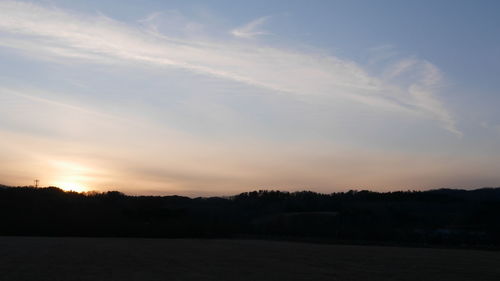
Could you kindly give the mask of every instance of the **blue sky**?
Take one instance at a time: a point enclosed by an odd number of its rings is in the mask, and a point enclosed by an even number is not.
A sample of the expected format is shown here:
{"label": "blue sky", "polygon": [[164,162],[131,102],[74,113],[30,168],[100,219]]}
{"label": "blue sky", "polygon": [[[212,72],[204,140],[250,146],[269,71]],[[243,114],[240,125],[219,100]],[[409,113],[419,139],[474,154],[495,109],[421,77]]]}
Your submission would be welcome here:
{"label": "blue sky", "polygon": [[496,75],[500,70],[500,20],[495,14],[500,5],[495,1],[183,1],[0,1],[0,155],[2,159],[0,176],[5,184],[24,185],[39,177],[42,184],[78,190],[117,189],[136,194],[183,194],[187,195],[228,194],[259,188],[329,192],[356,188],[380,190],[499,186],[500,118],[497,112],[500,85]]}

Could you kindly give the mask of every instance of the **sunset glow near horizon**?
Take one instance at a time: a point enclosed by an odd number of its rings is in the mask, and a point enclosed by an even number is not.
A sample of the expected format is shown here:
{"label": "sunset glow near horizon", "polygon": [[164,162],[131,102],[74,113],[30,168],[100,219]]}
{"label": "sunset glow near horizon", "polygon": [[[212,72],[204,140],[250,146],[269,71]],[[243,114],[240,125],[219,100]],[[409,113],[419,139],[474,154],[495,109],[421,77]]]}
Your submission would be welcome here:
{"label": "sunset glow near horizon", "polygon": [[41,186],[58,186],[68,191],[117,190],[130,194],[161,195],[175,194],[193,196],[228,195],[255,189],[308,190],[327,193],[352,189],[368,189],[377,191],[442,188],[474,188],[500,185],[500,79],[500,18],[496,14],[500,7],[497,1],[266,1],[72,1],[68,0],[24,1],[0,0],[0,184],[29,185],[39,178]]}

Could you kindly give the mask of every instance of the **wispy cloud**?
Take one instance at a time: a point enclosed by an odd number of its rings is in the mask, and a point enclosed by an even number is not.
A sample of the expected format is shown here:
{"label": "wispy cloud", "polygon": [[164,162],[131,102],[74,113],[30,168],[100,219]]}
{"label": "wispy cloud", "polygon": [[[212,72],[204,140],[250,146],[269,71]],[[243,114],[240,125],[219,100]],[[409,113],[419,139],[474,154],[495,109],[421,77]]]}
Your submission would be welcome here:
{"label": "wispy cloud", "polygon": [[[184,69],[200,74],[212,76],[274,91],[291,94],[295,98],[311,101],[320,100],[346,99],[384,110],[403,112],[436,120],[447,130],[457,135],[461,134],[456,127],[454,119],[441,102],[435,97],[441,78],[439,70],[429,62],[414,59],[397,63],[388,70],[380,70],[387,75],[373,75],[356,62],[326,54],[271,47],[252,42],[235,42],[230,40],[214,39],[193,40],[159,33],[157,28],[144,28],[119,22],[102,15],[83,15],[55,8],[47,8],[29,3],[10,1],[2,1],[0,5],[3,14],[0,18],[0,45],[21,50],[29,55],[33,54],[47,58],[103,63],[136,62],[162,67],[170,67]],[[244,38],[251,38],[264,33],[259,27],[266,22],[267,17],[262,17],[232,31],[232,35]],[[150,22],[158,19],[162,14],[153,14],[144,21]]]}
{"label": "wispy cloud", "polygon": [[200,34],[204,29],[204,25],[198,22],[186,18],[183,14],[176,10],[166,10],[168,11],[154,12],[142,19],[138,20],[139,23],[145,27],[152,33],[158,35],[165,33],[174,34],[178,36],[187,36]]}
{"label": "wispy cloud", "polygon": [[60,101],[48,99],[40,96],[36,96],[32,94],[23,93],[23,92],[2,87],[0,87],[0,94],[5,97],[5,95],[10,95],[32,101],[32,102],[37,103],[41,103],[45,105],[55,106],[61,108],[72,111],[76,111],[81,113],[93,115],[103,118],[107,118],[114,119],[118,121],[124,121],[124,120],[109,114],[104,113],[95,111],[79,106],[61,102]]}
{"label": "wispy cloud", "polygon": [[412,58],[401,60],[389,67],[385,75],[385,79],[395,84],[402,83],[404,84],[412,98],[412,101],[423,114],[427,114],[430,118],[440,121],[443,127],[461,138],[462,132],[456,128],[455,120],[440,101],[435,96],[436,89],[439,89],[442,78],[442,74],[439,69],[428,61]]}
{"label": "wispy cloud", "polygon": [[268,32],[263,30],[261,30],[257,29],[267,22],[266,21],[269,19],[269,16],[264,16],[266,17],[261,17],[254,20],[242,26],[232,30],[231,33],[233,36],[241,38],[250,39],[254,38],[260,35],[264,35],[269,33]]}

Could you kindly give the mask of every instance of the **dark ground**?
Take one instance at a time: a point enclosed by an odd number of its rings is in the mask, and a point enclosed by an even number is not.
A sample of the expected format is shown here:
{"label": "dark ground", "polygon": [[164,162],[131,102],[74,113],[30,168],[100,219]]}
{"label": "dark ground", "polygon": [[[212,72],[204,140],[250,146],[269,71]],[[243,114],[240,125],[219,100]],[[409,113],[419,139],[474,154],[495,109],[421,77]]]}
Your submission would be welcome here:
{"label": "dark ground", "polygon": [[81,238],[4,237],[0,237],[0,280],[18,281],[27,280],[45,281],[70,280],[219,280],[355,280],[432,280],[447,281],[472,280],[477,281],[500,280],[500,252],[471,250],[431,249],[363,246],[327,245],[286,242],[277,242],[250,240],[204,240],[182,239]]}

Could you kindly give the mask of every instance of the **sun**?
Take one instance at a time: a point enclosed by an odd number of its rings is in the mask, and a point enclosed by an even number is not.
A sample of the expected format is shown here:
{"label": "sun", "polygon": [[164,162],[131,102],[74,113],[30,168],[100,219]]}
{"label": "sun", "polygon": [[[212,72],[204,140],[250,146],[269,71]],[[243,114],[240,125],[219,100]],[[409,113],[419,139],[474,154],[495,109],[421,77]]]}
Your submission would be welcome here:
{"label": "sun", "polygon": [[81,183],[68,181],[62,181],[60,182],[55,182],[54,185],[55,186],[65,191],[84,192],[85,192],[89,190],[83,185]]}
{"label": "sun", "polygon": [[63,190],[67,191],[84,192],[89,191],[87,185],[91,179],[88,174],[93,172],[91,169],[78,163],[71,162],[65,161],[53,161],[53,164],[56,169],[58,176],[51,181],[51,185],[55,186]]}

